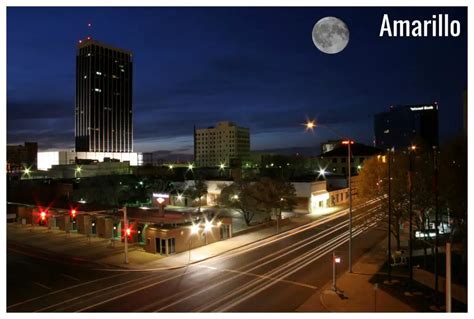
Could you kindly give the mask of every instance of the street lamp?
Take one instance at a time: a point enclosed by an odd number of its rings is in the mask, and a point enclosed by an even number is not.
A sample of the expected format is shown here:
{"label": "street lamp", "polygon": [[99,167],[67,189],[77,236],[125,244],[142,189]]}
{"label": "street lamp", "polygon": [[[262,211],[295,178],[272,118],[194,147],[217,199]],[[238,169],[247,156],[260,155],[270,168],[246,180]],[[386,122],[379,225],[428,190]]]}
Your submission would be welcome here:
{"label": "street lamp", "polygon": [[81,166],[77,165],[75,169],[75,178],[77,178],[77,174],[80,173],[81,173],[82,169]]}
{"label": "street lamp", "polygon": [[322,168],[320,167],[318,171],[317,171],[319,175],[318,174],[318,178],[322,176],[323,178],[325,177],[327,173],[326,168]]}
{"label": "street lamp", "polygon": [[192,240],[192,236],[198,233],[199,229],[199,225],[195,224],[192,224],[191,229],[191,233],[189,239],[189,252],[188,263],[190,263],[191,257],[191,252]]}
{"label": "street lamp", "polygon": [[210,221],[206,221],[205,224],[204,228],[205,236],[205,243],[207,246],[208,242],[208,234],[212,229],[212,223]]}
{"label": "street lamp", "polygon": [[351,173],[351,146],[355,142],[351,139],[346,137],[344,138],[339,132],[332,128],[326,125],[316,124],[316,120],[308,120],[305,124],[307,130],[313,131],[317,126],[322,126],[333,132],[333,133],[344,141],[340,142],[344,145],[347,145],[348,151],[348,175],[347,173],[348,179],[349,203],[349,263],[349,272],[352,273],[352,196]]}
{"label": "street lamp", "polygon": [[412,221],[413,217],[412,206],[413,181],[413,155],[416,150],[416,145],[411,145],[409,148],[409,166],[408,170],[409,202],[409,262],[409,271],[410,287],[411,289],[413,278],[413,266],[412,262],[413,244],[413,236]]}
{"label": "street lamp", "polygon": [[31,176],[31,168],[29,167],[24,167],[23,172],[23,176],[27,176],[29,179]]}
{"label": "street lamp", "polygon": [[332,287],[333,291],[337,292],[336,279],[336,265],[340,263],[341,261],[341,260],[340,256],[337,256],[335,250],[333,253],[332,263],[333,269],[333,278]]}

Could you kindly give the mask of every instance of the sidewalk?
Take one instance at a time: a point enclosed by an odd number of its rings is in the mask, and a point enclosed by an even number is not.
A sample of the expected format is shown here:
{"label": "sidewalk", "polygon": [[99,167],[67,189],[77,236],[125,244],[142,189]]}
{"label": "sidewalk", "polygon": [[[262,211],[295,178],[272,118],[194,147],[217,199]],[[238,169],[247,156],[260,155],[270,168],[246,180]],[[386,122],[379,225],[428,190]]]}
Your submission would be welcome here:
{"label": "sidewalk", "polygon": [[[259,230],[249,233],[236,236],[226,240],[220,241],[200,247],[192,249],[190,254],[188,251],[165,257],[153,260],[142,260],[143,256],[137,251],[129,255],[129,264],[123,264],[123,256],[115,255],[100,260],[100,263],[113,264],[132,269],[158,269],[177,268],[208,259],[267,238],[276,235],[276,231],[275,227],[269,227],[264,229]],[[295,218],[287,225],[280,227],[280,234],[296,227],[301,226],[315,220],[314,218],[305,216],[303,217]],[[145,254],[155,256],[146,252]]]}
{"label": "sidewalk", "polygon": [[[415,312],[413,308],[387,293],[381,289],[376,289],[371,280],[375,276],[386,261],[386,241],[384,240],[367,253],[362,256],[357,263],[353,265],[353,273],[346,272],[337,278],[337,287],[340,291],[338,294],[331,290],[332,282],[329,283],[311,297],[296,310],[300,312],[326,311],[333,312]],[[381,275],[380,280],[384,280]]]}
{"label": "sidewalk", "polygon": [[[189,264],[205,260],[270,237],[276,235],[276,227],[269,227],[236,236],[229,239],[217,242],[188,251],[169,256],[163,256],[146,252],[137,244],[129,245],[128,256],[128,264],[124,264],[124,244],[119,241],[112,242],[108,239],[96,237],[87,237],[81,234],[73,233],[67,234],[63,231],[57,230],[49,230],[45,227],[14,224],[7,224],[7,239],[16,242],[50,252],[57,253],[61,255],[92,261],[101,264],[126,269],[143,270],[147,269],[152,270],[176,268],[183,267]],[[291,218],[288,224],[280,227],[280,233],[290,230],[316,220],[324,216],[310,215],[306,214]]]}

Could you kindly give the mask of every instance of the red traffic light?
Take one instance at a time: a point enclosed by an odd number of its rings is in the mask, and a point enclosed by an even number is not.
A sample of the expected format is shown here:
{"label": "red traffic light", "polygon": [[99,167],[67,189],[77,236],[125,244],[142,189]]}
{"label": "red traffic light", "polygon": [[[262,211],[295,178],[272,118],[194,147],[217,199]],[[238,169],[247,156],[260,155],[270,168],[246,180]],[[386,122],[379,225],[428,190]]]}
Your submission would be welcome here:
{"label": "red traffic light", "polygon": [[129,228],[127,228],[126,231],[127,236],[130,236],[131,234],[131,229]]}
{"label": "red traffic light", "polygon": [[46,212],[42,211],[41,210],[40,216],[42,221],[43,220],[44,221],[46,217]]}
{"label": "red traffic light", "polygon": [[76,215],[76,210],[74,209],[73,208],[70,212],[71,216],[74,218]]}

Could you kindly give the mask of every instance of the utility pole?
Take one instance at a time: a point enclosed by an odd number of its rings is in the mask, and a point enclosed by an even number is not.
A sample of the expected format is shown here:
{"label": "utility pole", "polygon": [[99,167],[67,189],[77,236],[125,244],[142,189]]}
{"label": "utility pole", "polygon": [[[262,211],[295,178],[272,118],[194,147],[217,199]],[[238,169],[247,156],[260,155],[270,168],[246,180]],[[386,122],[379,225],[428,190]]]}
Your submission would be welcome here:
{"label": "utility pole", "polygon": [[391,153],[391,149],[389,149],[388,152],[388,235],[387,233],[388,239],[388,257],[387,255],[388,263],[388,280],[390,284],[391,282],[391,236],[391,204],[391,164],[392,160]]}
{"label": "utility pole", "polygon": [[435,281],[435,304],[438,308],[438,296],[439,286],[438,261],[439,229],[439,222],[438,187],[438,154],[437,147],[433,145],[434,155],[434,178],[435,212],[435,261],[434,265]]}
{"label": "utility pole", "polygon": [[127,211],[127,207],[125,206],[123,207],[124,217],[124,248],[125,258],[124,263],[127,264],[128,264],[128,232],[127,234],[128,228]]}
{"label": "utility pole", "polygon": [[451,300],[452,302],[451,295],[451,243],[448,241],[446,244],[446,285],[445,289],[446,295],[445,293],[446,301],[446,312],[451,312]]}
{"label": "utility pole", "polygon": [[349,272],[352,273],[352,197],[351,176],[351,146],[352,140],[348,139],[348,177],[349,199]]}
{"label": "utility pole", "polygon": [[411,289],[413,281],[413,265],[412,261],[413,249],[413,231],[412,227],[413,221],[412,222],[413,214],[412,204],[413,182],[413,154],[416,148],[413,144],[409,150],[409,167],[408,172],[409,186],[408,184],[409,190],[409,246],[409,284]]}

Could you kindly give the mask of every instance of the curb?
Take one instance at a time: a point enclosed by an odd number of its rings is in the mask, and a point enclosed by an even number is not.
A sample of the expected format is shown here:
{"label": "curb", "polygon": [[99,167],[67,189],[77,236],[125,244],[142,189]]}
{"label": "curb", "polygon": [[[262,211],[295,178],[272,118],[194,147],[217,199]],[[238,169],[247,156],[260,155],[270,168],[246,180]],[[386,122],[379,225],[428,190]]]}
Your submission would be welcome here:
{"label": "curb", "polygon": [[139,272],[140,271],[153,271],[170,270],[174,270],[183,268],[200,263],[213,258],[218,257],[225,254],[250,245],[278,235],[283,234],[295,228],[309,224],[310,223],[306,223],[293,227],[281,232],[273,234],[267,236],[245,244],[230,249],[208,257],[198,260],[193,261],[184,265],[179,265],[167,267],[157,268],[145,269],[135,268],[129,268],[125,266],[116,266],[122,269],[97,269],[95,270],[112,271],[119,271],[126,270]]}

